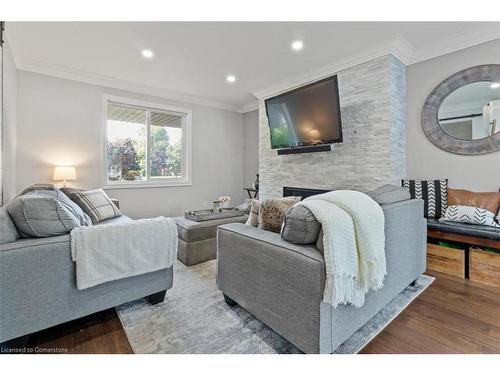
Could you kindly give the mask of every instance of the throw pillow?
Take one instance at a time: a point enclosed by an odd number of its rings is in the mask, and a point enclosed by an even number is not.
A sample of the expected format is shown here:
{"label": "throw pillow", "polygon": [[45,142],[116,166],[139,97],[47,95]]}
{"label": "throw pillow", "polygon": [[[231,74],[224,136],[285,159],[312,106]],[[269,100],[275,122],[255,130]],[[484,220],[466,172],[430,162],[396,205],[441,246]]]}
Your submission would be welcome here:
{"label": "throw pillow", "polygon": [[38,184],[34,184],[23,190],[20,195],[23,195],[28,193],[32,191],[39,190],[57,190],[57,188],[52,184],[45,184],[42,183]]}
{"label": "throw pillow", "polygon": [[286,197],[279,199],[270,199],[262,201],[261,208],[259,214],[259,227],[265,230],[268,230],[273,232],[280,233],[283,224],[285,213],[288,209],[300,201],[301,197]]}
{"label": "throw pillow", "polygon": [[500,204],[500,192],[476,192],[460,189],[454,189],[448,188],[448,205],[466,206],[470,206],[480,208],[495,213],[499,212]]}
{"label": "throw pillow", "polygon": [[402,182],[402,186],[408,189],[411,197],[411,199],[420,199],[424,200],[424,217],[429,218],[440,218],[448,206],[447,186],[448,180],[446,179],[426,181],[403,179]]}
{"label": "throw pillow", "polygon": [[98,190],[84,191],[79,191],[70,193],[70,197],[91,219],[93,223],[97,223],[107,219],[121,216],[121,212],[102,189],[96,189]]}
{"label": "throw pillow", "polygon": [[235,209],[239,211],[243,211],[245,214],[249,214],[251,209],[252,199],[246,199],[242,204],[235,207]]}
{"label": "throw pillow", "polygon": [[300,205],[294,205],[286,211],[284,216],[283,227],[281,231],[281,237],[286,241],[297,244],[308,244],[315,243],[318,239],[321,228],[321,224],[316,219],[312,212],[307,207]]}
{"label": "throw pillow", "polygon": [[79,207],[66,196],[58,190],[36,190],[17,197],[8,204],[7,210],[15,225],[22,237],[46,237],[62,235],[69,233],[74,228],[81,226],[91,225],[91,220]]}
{"label": "throw pillow", "polygon": [[73,192],[77,192],[84,191],[81,189],[74,188],[68,187],[63,187],[59,189],[59,190],[69,197]]}
{"label": "throw pillow", "polygon": [[261,207],[261,203],[258,199],[253,199],[251,203],[251,207],[250,209],[249,216],[245,224],[251,226],[258,227],[259,223],[258,218],[259,218],[259,214]]}
{"label": "throw pillow", "polygon": [[494,227],[500,227],[500,225],[495,222],[495,214],[487,210],[478,207],[455,205],[450,205],[446,210],[444,215],[439,221],[447,221],[463,223],[482,225],[486,225]]}

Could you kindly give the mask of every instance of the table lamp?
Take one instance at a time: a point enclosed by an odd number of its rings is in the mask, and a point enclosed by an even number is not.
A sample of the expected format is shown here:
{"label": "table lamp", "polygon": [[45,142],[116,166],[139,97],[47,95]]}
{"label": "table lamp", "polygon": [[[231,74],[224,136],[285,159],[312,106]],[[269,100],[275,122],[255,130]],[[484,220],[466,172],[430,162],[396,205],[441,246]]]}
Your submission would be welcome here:
{"label": "table lamp", "polygon": [[60,167],[60,166],[54,168],[53,180],[56,181],[63,181],[63,186],[66,187],[66,182],[76,180],[76,171],[75,167]]}

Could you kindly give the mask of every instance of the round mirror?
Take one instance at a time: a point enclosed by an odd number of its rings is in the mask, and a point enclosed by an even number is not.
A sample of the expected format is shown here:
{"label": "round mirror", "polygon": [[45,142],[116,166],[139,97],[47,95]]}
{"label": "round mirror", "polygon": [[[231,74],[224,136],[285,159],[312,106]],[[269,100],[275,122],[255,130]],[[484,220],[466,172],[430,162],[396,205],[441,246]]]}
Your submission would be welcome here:
{"label": "round mirror", "polygon": [[500,147],[500,65],[491,64],[472,67],[456,73],[444,80],[430,93],[423,106],[421,119],[423,131],[431,142],[443,150],[454,153],[466,155],[476,155],[499,151]]}
{"label": "round mirror", "polygon": [[449,135],[458,139],[468,141],[486,138],[491,136],[500,131],[500,83],[492,81],[483,81],[470,83],[460,87],[449,94],[442,102],[438,110],[438,119],[440,127]]}

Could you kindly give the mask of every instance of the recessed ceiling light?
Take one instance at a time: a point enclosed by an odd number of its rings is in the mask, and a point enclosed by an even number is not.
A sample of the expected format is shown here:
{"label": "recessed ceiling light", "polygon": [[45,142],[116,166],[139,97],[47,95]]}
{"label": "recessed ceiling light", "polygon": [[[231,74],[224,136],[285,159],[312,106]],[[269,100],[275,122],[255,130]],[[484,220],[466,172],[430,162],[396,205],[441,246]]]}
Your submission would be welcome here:
{"label": "recessed ceiling light", "polygon": [[298,40],[297,40],[293,42],[292,41],[291,47],[294,51],[298,51],[302,50],[304,45],[302,41]]}
{"label": "recessed ceiling light", "polygon": [[153,58],[154,54],[150,49],[144,49],[143,51],[142,49],[142,53],[141,51],[143,57],[149,59]]}
{"label": "recessed ceiling light", "polygon": [[500,87],[500,83],[496,82],[493,83],[489,86],[493,89],[499,88]]}
{"label": "recessed ceiling light", "polygon": [[228,83],[232,83],[236,82],[236,77],[233,75],[227,75],[226,80]]}

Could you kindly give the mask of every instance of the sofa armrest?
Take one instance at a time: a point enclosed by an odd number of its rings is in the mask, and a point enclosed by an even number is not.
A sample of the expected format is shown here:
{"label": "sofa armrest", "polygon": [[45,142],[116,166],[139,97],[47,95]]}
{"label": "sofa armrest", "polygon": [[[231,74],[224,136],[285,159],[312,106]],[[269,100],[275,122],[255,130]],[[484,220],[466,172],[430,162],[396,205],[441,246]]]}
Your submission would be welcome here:
{"label": "sofa armrest", "polygon": [[217,236],[217,284],[220,290],[246,310],[271,327],[277,332],[304,351],[311,353],[319,351],[320,310],[324,286],[325,274],[323,255],[313,246],[304,246],[292,244],[282,240],[280,234],[241,224],[234,223],[219,226]]}
{"label": "sofa armrest", "polygon": [[282,239],[280,234],[265,230],[241,223],[230,223],[218,227],[218,236],[221,231],[230,232],[246,238],[249,240],[255,240],[267,246],[274,246],[281,249],[289,251],[298,255],[301,255],[310,258],[319,262],[324,262],[322,254],[312,245],[300,245],[291,243]]}
{"label": "sofa armrest", "polygon": [[16,241],[0,245],[0,252],[12,250],[17,250],[26,249],[26,251],[30,251],[31,248],[33,251],[37,251],[40,246],[51,245],[62,243],[70,243],[70,235],[68,234],[66,235],[56,236],[44,238],[29,238],[16,240]]}

